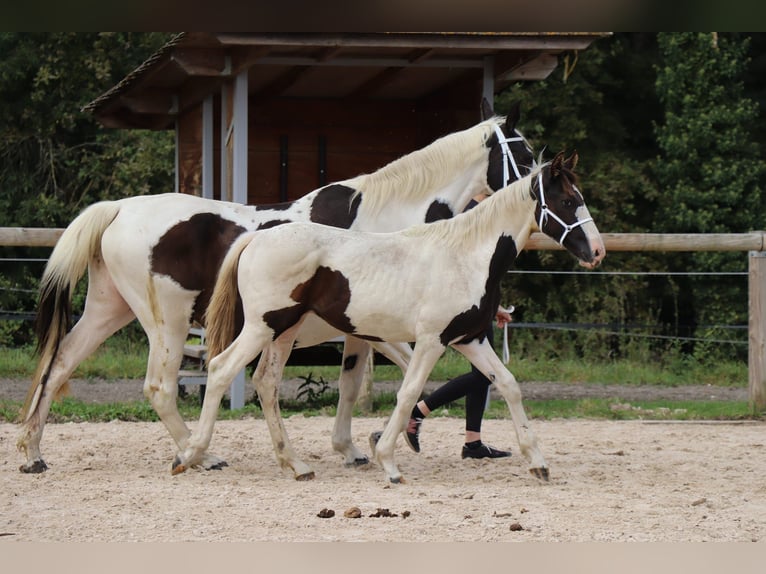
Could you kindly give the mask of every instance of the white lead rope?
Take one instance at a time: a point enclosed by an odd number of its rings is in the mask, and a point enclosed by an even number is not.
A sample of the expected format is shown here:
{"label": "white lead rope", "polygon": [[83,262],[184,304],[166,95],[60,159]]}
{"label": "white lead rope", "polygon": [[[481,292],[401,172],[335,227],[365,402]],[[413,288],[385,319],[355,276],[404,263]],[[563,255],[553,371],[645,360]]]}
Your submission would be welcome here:
{"label": "white lead rope", "polygon": [[[503,324],[503,332],[502,359],[504,364],[508,364],[510,358],[508,338],[508,323]],[[515,307],[512,305],[505,309],[510,315],[515,311]]]}

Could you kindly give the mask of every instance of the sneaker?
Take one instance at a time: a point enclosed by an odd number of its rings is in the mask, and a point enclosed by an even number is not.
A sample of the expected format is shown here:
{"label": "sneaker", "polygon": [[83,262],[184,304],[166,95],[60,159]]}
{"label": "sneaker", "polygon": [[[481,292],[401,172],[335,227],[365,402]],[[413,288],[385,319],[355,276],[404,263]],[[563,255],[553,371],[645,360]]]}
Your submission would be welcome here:
{"label": "sneaker", "polygon": [[510,457],[512,453],[509,451],[500,450],[485,444],[481,443],[478,447],[470,448],[465,445],[463,446],[461,456],[463,459],[468,458],[473,458],[477,459],[484,458],[497,458]]}
{"label": "sneaker", "polygon": [[414,452],[418,453],[420,452],[419,437],[420,428],[423,420],[422,418],[410,418],[409,420],[404,434],[405,440],[408,445]]}

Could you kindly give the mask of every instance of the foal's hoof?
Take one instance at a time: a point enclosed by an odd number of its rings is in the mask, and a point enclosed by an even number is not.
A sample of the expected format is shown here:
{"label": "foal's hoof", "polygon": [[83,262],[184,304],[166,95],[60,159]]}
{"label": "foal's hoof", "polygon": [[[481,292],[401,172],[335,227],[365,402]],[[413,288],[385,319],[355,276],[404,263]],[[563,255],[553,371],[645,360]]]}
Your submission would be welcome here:
{"label": "foal's hoof", "polygon": [[353,461],[345,463],[345,467],[356,467],[363,466],[369,464],[369,458],[365,456],[361,456],[354,459]]}
{"label": "foal's hoof", "polygon": [[315,473],[312,471],[296,475],[295,478],[296,481],[306,481],[313,480],[315,477]]}
{"label": "foal's hoof", "polygon": [[28,464],[24,464],[19,467],[20,472],[28,474],[39,474],[45,472],[48,468],[47,464],[41,459],[38,459]]}
{"label": "foal's hoof", "polygon": [[389,481],[393,484],[405,484],[406,482],[402,475],[394,477],[389,477]]}
{"label": "foal's hoof", "polygon": [[549,481],[549,469],[546,467],[539,468],[531,468],[530,473],[537,478],[545,481]]}
{"label": "foal's hoof", "polygon": [[227,462],[225,461],[221,461],[219,462],[211,465],[207,467],[205,467],[207,471],[208,470],[221,470],[225,467],[229,466]]}
{"label": "foal's hoof", "polygon": [[176,475],[185,472],[187,468],[181,461],[180,457],[176,456],[172,464],[171,474],[175,476]]}

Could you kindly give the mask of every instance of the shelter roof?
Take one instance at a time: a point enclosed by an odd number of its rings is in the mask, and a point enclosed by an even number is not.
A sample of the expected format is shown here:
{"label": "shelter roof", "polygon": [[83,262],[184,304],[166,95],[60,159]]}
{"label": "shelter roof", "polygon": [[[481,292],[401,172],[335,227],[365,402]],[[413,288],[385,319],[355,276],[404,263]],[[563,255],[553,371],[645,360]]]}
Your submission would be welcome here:
{"label": "shelter roof", "polygon": [[250,98],[323,98],[418,99],[443,91],[447,92],[468,78],[481,78],[487,58],[491,58],[495,92],[500,91],[514,81],[544,79],[556,66],[560,52],[586,49],[592,42],[609,33],[503,32],[345,33],[341,34],[309,33],[227,33],[185,32],[177,35],[117,84],[82,108],[108,127],[162,129],[172,128],[176,117],[218,90],[223,82],[247,68]]}

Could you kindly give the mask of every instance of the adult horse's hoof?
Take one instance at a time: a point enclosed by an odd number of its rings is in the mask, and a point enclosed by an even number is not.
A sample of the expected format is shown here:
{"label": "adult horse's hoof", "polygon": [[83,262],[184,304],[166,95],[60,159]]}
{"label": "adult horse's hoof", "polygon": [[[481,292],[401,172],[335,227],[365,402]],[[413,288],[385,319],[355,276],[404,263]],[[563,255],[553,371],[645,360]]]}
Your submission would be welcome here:
{"label": "adult horse's hoof", "polygon": [[295,478],[296,481],[306,481],[313,480],[315,477],[315,473],[312,471],[296,475]]}
{"label": "adult horse's hoof", "polygon": [[354,467],[363,466],[369,464],[369,458],[365,456],[361,456],[363,457],[358,457],[353,460],[352,462],[348,462],[344,463],[346,467]]}
{"label": "adult horse's hoof", "polygon": [[549,469],[546,467],[539,468],[531,468],[530,473],[537,478],[545,481],[549,481]]}
{"label": "adult horse's hoof", "polygon": [[201,466],[206,470],[220,470],[225,467],[230,465],[226,461],[212,454],[206,453],[202,461]]}
{"label": "adult horse's hoof", "polygon": [[377,444],[382,436],[382,431],[375,431],[369,435],[369,442],[370,450],[373,455],[375,454]]}
{"label": "adult horse's hoof", "polygon": [[30,464],[24,464],[19,467],[20,472],[28,474],[39,474],[45,472],[48,468],[47,464],[41,459],[37,459]]}

